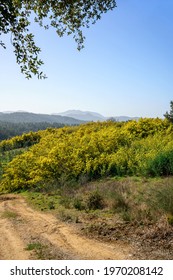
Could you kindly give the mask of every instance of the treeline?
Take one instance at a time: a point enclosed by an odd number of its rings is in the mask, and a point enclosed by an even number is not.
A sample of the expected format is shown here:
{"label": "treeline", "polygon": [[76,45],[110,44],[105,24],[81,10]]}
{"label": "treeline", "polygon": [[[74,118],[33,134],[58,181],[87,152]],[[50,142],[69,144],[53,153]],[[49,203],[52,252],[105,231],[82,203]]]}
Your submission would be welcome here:
{"label": "treeline", "polygon": [[91,123],[74,127],[67,127],[44,131],[44,134],[39,134],[40,138],[38,142],[27,150],[22,154],[15,157],[6,167],[1,185],[1,189],[5,189],[11,191],[22,189],[29,189],[33,188],[40,189],[46,188],[53,185],[60,185],[62,182],[71,180],[81,182],[84,178],[90,180],[110,176],[129,176],[133,175],[138,176],[164,176],[173,175],[173,125],[166,120],[145,118],[138,121],[120,122],[105,122]]}
{"label": "treeline", "polygon": [[59,128],[64,126],[64,124],[60,123],[50,123],[46,122],[32,123],[18,123],[6,122],[0,121],[0,141],[2,140],[11,138],[18,135],[22,135],[23,133],[27,133],[31,131],[35,132],[40,130],[44,130],[50,127],[55,128]]}

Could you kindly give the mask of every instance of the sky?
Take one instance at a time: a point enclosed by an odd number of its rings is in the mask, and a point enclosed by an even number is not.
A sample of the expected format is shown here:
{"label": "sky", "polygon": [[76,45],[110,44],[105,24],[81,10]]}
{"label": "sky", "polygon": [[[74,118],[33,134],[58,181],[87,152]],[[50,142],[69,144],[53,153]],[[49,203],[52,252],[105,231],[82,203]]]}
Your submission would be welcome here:
{"label": "sky", "polygon": [[4,40],[7,44],[7,50],[0,48],[0,112],[24,110],[29,112],[50,114],[57,113],[72,109],[97,112],[107,117],[116,116],[158,117],[162,118],[164,113],[170,109],[170,102],[173,98],[173,0],[147,0],[143,1],[135,0],[117,0],[117,8],[103,15],[102,19],[88,29],[84,31],[85,39],[85,48],[79,52],[73,38],[69,36],[60,39],[53,30],[45,30],[33,24],[32,28],[37,44],[42,50],[41,57],[44,62],[43,70],[49,78],[40,81],[35,77],[28,81],[20,72],[20,68],[16,63],[9,37]]}

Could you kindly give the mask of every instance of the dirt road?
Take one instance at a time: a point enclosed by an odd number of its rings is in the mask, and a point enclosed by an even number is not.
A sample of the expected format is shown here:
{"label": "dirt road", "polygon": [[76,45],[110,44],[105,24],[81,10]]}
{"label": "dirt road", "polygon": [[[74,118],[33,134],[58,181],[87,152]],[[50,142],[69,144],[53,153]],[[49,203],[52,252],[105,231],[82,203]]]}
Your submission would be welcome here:
{"label": "dirt road", "polygon": [[24,198],[23,198],[18,195],[4,195],[0,197],[0,260],[9,259],[11,260],[16,259],[82,259],[129,259],[129,256],[131,248],[125,244],[119,242],[110,244],[87,238],[79,234],[79,232],[73,227],[66,223],[59,221],[56,217],[51,214],[39,212],[30,208],[27,204]]}

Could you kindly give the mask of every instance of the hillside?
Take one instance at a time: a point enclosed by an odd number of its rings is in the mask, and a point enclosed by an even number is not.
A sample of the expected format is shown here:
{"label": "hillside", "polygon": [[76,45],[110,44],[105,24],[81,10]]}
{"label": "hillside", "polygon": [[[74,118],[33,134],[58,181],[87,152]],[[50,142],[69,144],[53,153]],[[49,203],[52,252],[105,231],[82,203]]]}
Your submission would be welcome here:
{"label": "hillside", "polygon": [[[6,170],[2,184],[6,188],[15,189],[37,187],[43,185],[48,185],[54,182],[60,182],[64,177],[67,180],[78,180],[82,177],[86,177],[90,180],[103,177],[110,176],[141,175],[154,176],[173,175],[173,127],[169,122],[158,119],[142,119],[137,122],[133,121],[122,123],[111,122],[95,123],[91,123],[77,127],[68,127],[56,130],[57,129],[48,130],[39,135],[40,139],[38,143],[32,147],[26,152],[14,159]],[[6,149],[5,146],[10,147],[10,143],[20,143],[20,136],[8,141],[0,143],[0,148]],[[31,134],[32,140],[34,134]],[[26,140],[30,142],[27,136]],[[22,139],[25,139],[25,134]]]}
{"label": "hillside", "polygon": [[17,123],[40,123],[38,122],[56,123],[68,125],[77,125],[83,123],[82,121],[69,117],[56,115],[38,114],[31,113],[27,112],[14,112],[10,113],[1,113],[0,116],[0,121],[6,122]]}
{"label": "hillside", "polygon": [[67,110],[69,111],[59,113],[55,113],[50,115],[46,114],[38,114],[21,111],[15,112],[0,112],[0,122],[21,123],[45,123],[43,122],[49,123],[53,123],[67,125],[78,125],[82,123],[94,121],[94,122],[101,121],[105,121],[110,119],[113,121],[122,121],[137,120],[140,118],[138,117],[120,116],[110,117],[106,117],[98,113],[89,111],[73,110]]}
{"label": "hillside", "polygon": [[65,126],[65,124],[56,123],[40,122],[33,123],[27,122],[28,123],[21,122],[17,123],[11,122],[0,121],[0,140],[4,140],[18,135],[22,135],[24,133],[28,133],[31,131],[35,132],[40,130],[44,130],[51,127],[52,128],[59,128]]}
{"label": "hillside", "polygon": [[[55,259],[68,258],[75,259],[76,255],[71,252],[78,252],[77,258],[98,258],[97,251],[96,239],[102,242],[100,246],[106,250],[102,258],[157,259],[173,259],[173,253],[173,156],[173,125],[166,120],[156,119],[140,119],[139,121],[119,122],[103,122],[83,124],[79,126],[49,129],[37,132],[32,132],[6,140],[0,142],[0,204],[2,215],[0,219],[1,227],[2,257],[12,258],[16,256],[24,258],[37,257],[43,259],[51,258]],[[22,251],[24,244],[34,254],[28,255]],[[111,249],[107,251],[105,241],[116,253],[113,257]],[[75,241],[81,239],[80,254]],[[18,244],[12,255],[10,248],[13,248],[13,244]],[[90,243],[86,237],[94,238],[94,243]],[[64,237],[68,246],[64,246],[61,241]],[[64,222],[74,226],[68,228]],[[31,210],[26,201],[35,209]],[[18,195],[8,194],[16,191]],[[76,234],[72,232],[75,227]]]}

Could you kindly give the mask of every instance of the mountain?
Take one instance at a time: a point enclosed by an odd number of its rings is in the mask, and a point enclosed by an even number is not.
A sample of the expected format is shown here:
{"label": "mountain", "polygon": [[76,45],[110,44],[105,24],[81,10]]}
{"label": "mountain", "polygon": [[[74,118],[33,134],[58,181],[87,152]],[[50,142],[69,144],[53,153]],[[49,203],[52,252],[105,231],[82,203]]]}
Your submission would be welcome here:
{"label": "mountain", "polygon": [[133,120],[137,120],[140,118],[138,117],[121,116],[116,116],[114,117],[108,118],[108,120],[117,121],[126,121]]}
{"label": "mountain", "polygon": [[14,112],[10,113],[2,112],[0,114],[0,121],[6,122],[17,123],[37,123],[42,122],[53,123],[57,123],[69,125],[77,125],[85,122],[77,119],[65,116],[55,115],[42,114],[38,114],[26,112]]}
{"label": "mountain", "polygon": [[137,120],[140,118],[136,117],[122,116],[106,117],[98,113],[94,112],[87,111],[73,110],[69,110],[61,113],[53,114],[54,115],[59,115],[73,118],[84,121],[103,121],[107,120],[120,121]]}
{"label": "mountain", "polygon": [[98,113],[94,112],[87,111],[73,110],[69,110],[61,113],[53,114],[56,115],[73,118],[84,121],[103,121],[107,119],[102,115]]}
{"label": "mountain", "polygon": [[98,113],[94,112],[87,111],[73,110],[68,110],[68,111],[60,113],[55,113],[50,115],[48,114],[41,114],[31,113],[23,111],[11,112],[0,112],[0,121],[14,123],[39,123],[43,122],[50,123],[55,123],[69,125],[76,125],[87,122],[94,121],[104,121],[108,120],[119,121],[138,120],[139,118],[138,117],[118,116],[110,117],[106,117]]}

